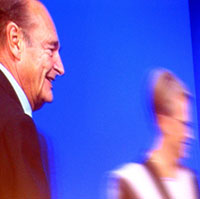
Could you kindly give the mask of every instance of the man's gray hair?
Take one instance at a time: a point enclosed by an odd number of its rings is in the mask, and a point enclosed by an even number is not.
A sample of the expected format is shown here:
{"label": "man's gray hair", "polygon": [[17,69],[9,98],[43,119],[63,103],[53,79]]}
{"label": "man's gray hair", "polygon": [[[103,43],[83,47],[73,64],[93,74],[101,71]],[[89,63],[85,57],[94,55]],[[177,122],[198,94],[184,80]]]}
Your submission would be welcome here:
{"label": "man's gray hair", "polygon": [[30,20],[31,21],[28,8],[28,3],[32,0],[0,0],[0,44],[1,46],[5,43],[6,39],[6,26],[9,22],[13,22],[21,28],[23,32],[24,38],[28,41],[30,40],[28,32],[31,26]]}

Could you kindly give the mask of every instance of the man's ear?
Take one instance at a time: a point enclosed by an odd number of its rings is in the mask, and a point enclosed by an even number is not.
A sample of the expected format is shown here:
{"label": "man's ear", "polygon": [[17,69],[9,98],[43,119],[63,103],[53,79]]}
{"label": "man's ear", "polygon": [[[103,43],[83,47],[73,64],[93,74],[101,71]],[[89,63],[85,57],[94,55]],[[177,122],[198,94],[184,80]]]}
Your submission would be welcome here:
{"label": "man's ear", "polygon": [[6,31],[7,35],[6,33],[7,38],[8,46],[11,53],[16,59],[20,60],[22,48],[23,40],[23,34],[20,27],[16,24],[13,22],[9,22],[6,27]]}

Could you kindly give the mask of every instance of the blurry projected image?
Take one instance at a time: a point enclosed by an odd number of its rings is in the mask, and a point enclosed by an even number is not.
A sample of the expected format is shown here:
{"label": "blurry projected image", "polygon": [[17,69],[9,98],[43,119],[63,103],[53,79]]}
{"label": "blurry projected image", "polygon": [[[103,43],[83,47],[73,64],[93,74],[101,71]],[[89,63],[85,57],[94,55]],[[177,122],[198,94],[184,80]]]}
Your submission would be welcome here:
{"label": "blurry projected image", "polygon": [[108,184],[108,199],[173,199],[196,199],[200,198],[196,177],[194,172],[180,164],[180,159],[191,154],[187,153],[187,148],[190,144],[190,141],[194,138],[191,131],[190,102],[191,96],[186,86],[182,81],[171,72],[165,69],[158,69],[153,72],[151,77],[150,94],[150,105],[153,116],[154,126],[156,126],[156,137],[155,143],[151,150],[149,150],[143,163],[127,163],[119,169],[111,172]]}

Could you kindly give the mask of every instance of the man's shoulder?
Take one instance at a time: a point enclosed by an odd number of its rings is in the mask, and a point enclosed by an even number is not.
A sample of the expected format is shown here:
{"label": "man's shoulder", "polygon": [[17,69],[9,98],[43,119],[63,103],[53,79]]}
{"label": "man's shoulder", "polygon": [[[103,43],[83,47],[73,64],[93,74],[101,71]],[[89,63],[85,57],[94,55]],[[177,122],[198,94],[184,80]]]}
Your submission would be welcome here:
{"label": "man's shoulder", "polygon": [[19,125],[21,123],[28,123],[33,124],[33,122],[32,118],[25,114],[20,104],[8,94],[0,87],[0,119],[1,117],[0,124],[0,131],[7,126]]}
{"label": "man's shoulder", "polygon": [[18,101],[14,98],[9,95],[9,93],[7,93],[4,89],[0,87],[0,116],[1,116],[0,118],[4,118],[8,115],[10,118],[12,115],[19,114],[23,114],[23,110],[21,106],[19,101]]}

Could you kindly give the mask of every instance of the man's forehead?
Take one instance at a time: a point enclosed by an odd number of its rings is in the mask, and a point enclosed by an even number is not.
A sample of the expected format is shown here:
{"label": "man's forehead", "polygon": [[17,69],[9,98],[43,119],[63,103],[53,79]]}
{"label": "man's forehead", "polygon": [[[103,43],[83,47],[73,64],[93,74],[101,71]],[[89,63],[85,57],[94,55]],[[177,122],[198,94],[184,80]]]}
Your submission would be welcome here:
{"label": "man's forehead", "polygon": [[49,44],[55,47],[59,47],[59,43],[57,34],[55,26],[51,17],[48,11],[42,3],[38,1],[34,0],[32,0],[30,4],[29,10],[30,8],[31,17],[33,21],[33,29],[35,24],[35,31],[40,31],[40,34],[46,34],[47,38],[50,37],[49,39],[51,40]]}
{"label": "man's forehead", "polygon": [[35,13],[44,8],[44,6],[40,1],[36,0],[27,0],[28,4],[28,6],[30,10],[31,11]]}
{"label": "man's forehead", "polygon": [[33,21],[34,19],[37,23],[39,19],[39,23],[41,21],[45,22],[50,25],[53,25],[54,27],[53,20],[52,21],[51,17],[48,11],[44,5],[39,1],[35,0],[31,0],[29,4],[29,11]]}

